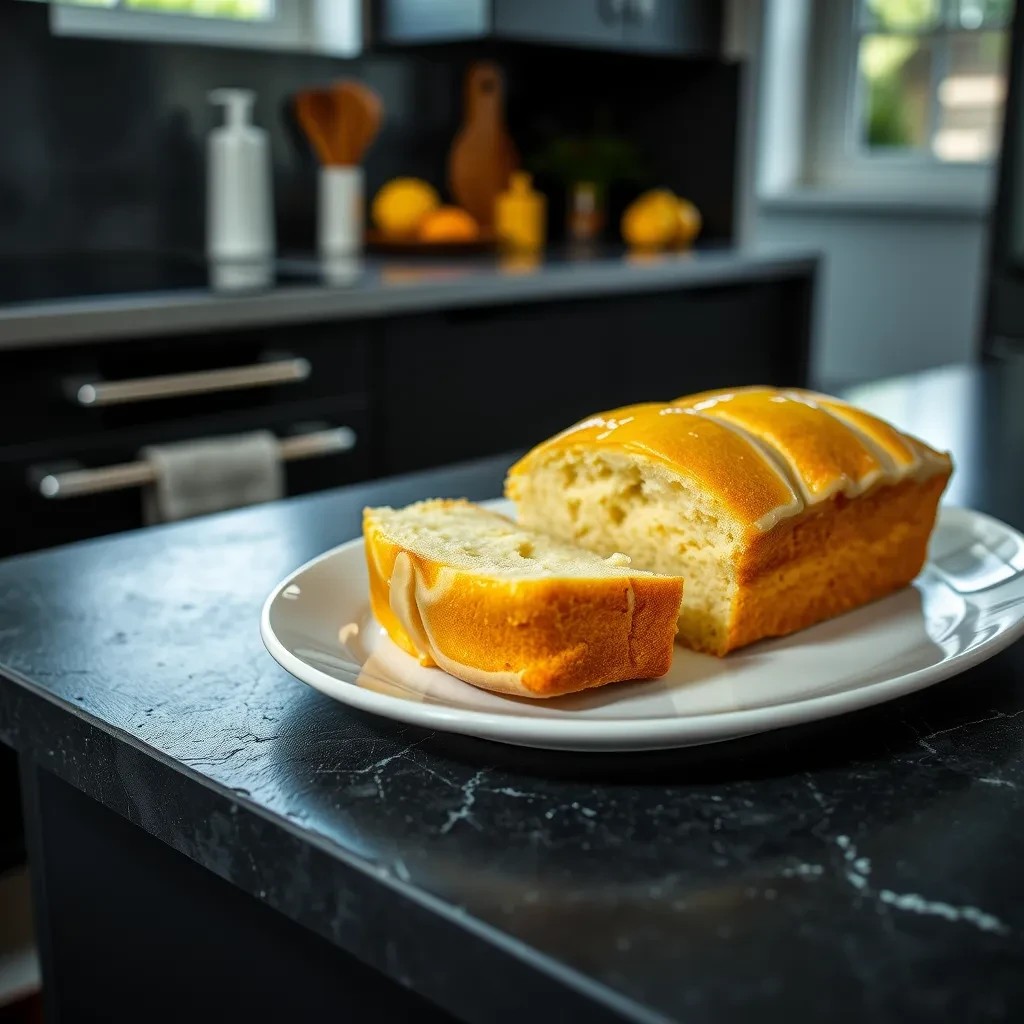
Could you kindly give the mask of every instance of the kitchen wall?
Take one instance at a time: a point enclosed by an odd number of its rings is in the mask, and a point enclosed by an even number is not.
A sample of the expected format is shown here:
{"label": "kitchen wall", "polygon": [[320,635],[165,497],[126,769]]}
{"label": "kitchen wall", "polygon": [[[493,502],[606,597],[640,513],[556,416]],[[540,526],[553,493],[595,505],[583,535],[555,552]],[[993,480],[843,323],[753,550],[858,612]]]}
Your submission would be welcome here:
{"label": "kitchen wall", "polygon": [[980,214],[915,213],[891,209],[875,212],[853,209],[806,208],[780,209],[769,204],[759,205],[752,230],[758,242],[818,249],[824,256],[817,301],[816,342],[812,357],[812,373],[822,386],[830,387],[972,359],[977,352],[987,255],[987,222]]}
{"label": "kitchen wall", "polygon": [[[705,215],[705,240],[727,240],[733,235],[733,194],[739,73],[736,64],[515,46],[470,45],[368,55],[351,61],[291,53],[51,37],[45,4],[0,2],[0,206],[0,253],[126,249],[198,249],[202,246],[204,137],[216,117],[206,98],[208,90],[225,84],[257,90],[256,120],[271,131],[280,248],[305,250],[313,244],[315,166],[288,116],[288,96],[302,87],[348,74],[361,78],[382,94],[386,124],[367,161],[370,191],[392,175],[412,173],[442,184],[447,150],[460,118],[463,72],[470,59],[496,56],[507,69],[510,127],[527,158],[546,138],[605,125],[632,138],[647,160],[644,184],[663,183],[694,199]],[[619,207],[630,197],[621,190],[614,198]],[[558,201],[554,202],[552,223],[560,224]]]}

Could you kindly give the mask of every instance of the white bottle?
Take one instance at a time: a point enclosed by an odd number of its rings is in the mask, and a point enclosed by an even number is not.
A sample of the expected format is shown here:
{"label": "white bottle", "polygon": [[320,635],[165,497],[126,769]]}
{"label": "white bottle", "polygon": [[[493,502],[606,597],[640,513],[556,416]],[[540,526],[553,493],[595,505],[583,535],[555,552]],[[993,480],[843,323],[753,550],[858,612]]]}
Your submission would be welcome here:
{"label": "white bottle", "polygon": [[212,130],[208,140],[207,179],[207,255],[212,260],[268,260],[274,253],[274,225],[270,157],[266,133],[250,122],[255,93],[248,90],[223,88],[209,93],[210,102],[225,106],[225,125]]}

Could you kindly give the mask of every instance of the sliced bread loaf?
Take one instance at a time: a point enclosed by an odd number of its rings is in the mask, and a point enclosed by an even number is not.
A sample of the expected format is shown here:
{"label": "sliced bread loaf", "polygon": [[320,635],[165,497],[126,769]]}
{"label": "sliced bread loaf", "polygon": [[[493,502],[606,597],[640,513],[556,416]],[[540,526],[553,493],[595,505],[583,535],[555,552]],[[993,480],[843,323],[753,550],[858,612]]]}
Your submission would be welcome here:
{"label": "sliced bread loaf", "polygon": [[939,501],[953,468],[949,457],[864,411],[839,400],[806,391],[749,387],[693,395],[667,403],[639,404],[590,417],[535,448],[511,469],[505,486],[524,528],[539,527],[564,541],[585,546],[598,554],[625,551],[639,568],[686,575],[687,589],[681,612],[679,639],[693,649],[720,655],[763,638],[785,635],[877,599],[910,582],[922,568]]}
{"label": "sliced bread loaf", "polygon": [[660,677],[670,668],[683,585],[681,577],[634,571],[623,554],[604,558],[584,549],[520,527],[502,515],[462,500],[431,500],[397,510],[386,507],[365,509],[363,525],[373,613],[392,639],[405,652],[481,688],[526,697],[550,697],[616,681]]}

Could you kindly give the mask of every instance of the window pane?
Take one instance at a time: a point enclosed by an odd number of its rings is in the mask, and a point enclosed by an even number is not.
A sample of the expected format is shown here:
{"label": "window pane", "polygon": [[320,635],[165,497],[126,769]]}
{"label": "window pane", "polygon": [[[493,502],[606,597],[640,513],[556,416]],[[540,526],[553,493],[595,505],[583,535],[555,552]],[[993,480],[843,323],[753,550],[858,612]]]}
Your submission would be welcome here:
{"label": "window pane", "polygon": [[984,26],[999,27],[1008,24],[1013,8],[1013,0],[959,0],[957,7],[959,25],[967,29],[977,29]]}
{"label": "window pane", "polygon": [[938,121],[932,145],[936,156],[943,160],[969,162],[990,159],[998,149],[1005,89],[1006,33],[1000,32],[953,33],[949,38],[950,52],[948,72],[940,83],[938,91]]}
{"label": "window pane", "polygon": [[859,136],[860,143],[870,149],[891,148],[923,148],[928,146],[932,54],[929,41],[905,35],[867,35],[860,40],[859,67],[862,85],[861,122]]}
{"label": "window pane", "polygon": [[267,20],[274,16],[274,0],[123,0],[123,6],[129,9],[152,12],[250,21]]}
{"label": "window pane", "polygon": [[941,14],[941,0],[861,0],[862,22],[866,27],[883,30],[910,31],[924,31],[934,26]]}

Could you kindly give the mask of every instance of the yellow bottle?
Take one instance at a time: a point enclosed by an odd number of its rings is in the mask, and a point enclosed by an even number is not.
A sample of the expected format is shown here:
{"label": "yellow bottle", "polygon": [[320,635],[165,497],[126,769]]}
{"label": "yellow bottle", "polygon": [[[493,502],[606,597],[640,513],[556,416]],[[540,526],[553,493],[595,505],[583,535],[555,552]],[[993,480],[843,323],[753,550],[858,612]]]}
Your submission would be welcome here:
{"label": "yellow bottle", "polygon": [[544,195],[532,189],[532,176],[525,172],[512,172],[508,189],[497,196],[495,210],[495,225],[498,244],[506,251],[535,252],[543,248],[546,234],[546,201]]}

